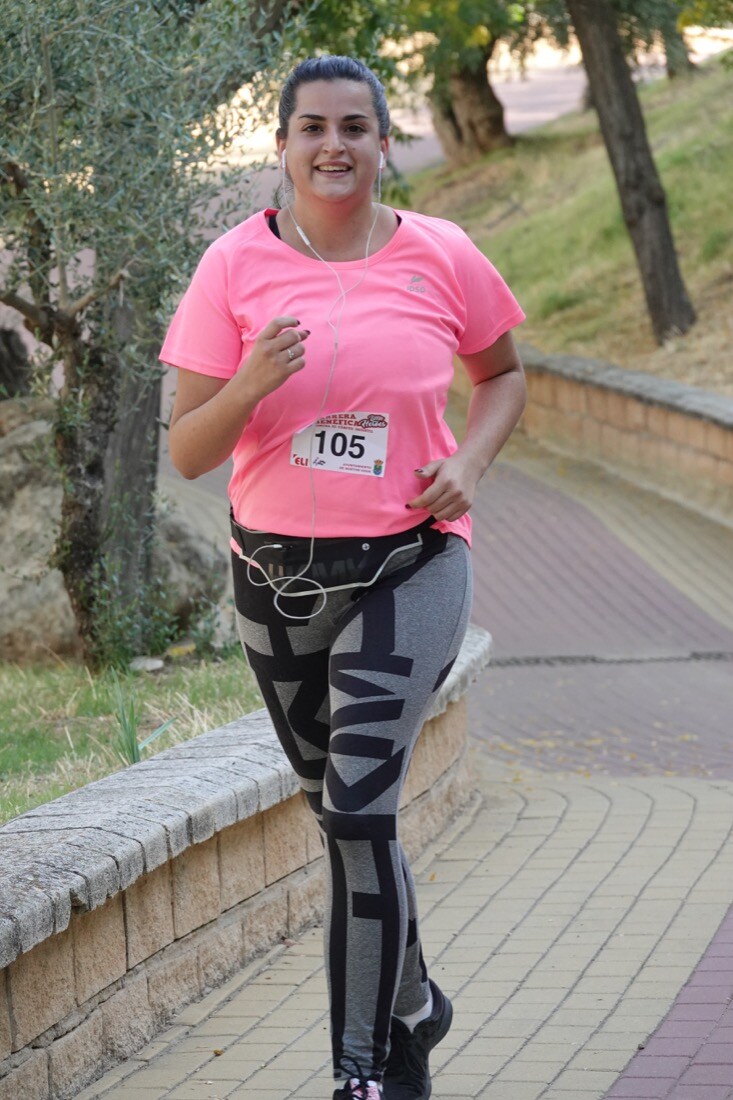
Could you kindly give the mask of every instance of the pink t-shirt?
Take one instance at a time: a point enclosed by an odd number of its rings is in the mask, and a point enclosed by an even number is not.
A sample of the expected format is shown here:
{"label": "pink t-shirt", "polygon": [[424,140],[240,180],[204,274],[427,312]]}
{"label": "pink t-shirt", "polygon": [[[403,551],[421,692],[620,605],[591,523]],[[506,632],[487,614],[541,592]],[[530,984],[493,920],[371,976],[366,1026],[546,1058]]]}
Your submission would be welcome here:
{"label": "pink t-shirt", "polygon": [[[334,334],[327,321],[338,316],[340,293],[335,275],[322,261],[294,250],[272,233],[263,210],[224,234],[207,249],[170,325],[160,356],[166,364],[229,380],[249,355],[257,335],[275,316],[292,315],[311,333],[305,342],[305,367],[256,406],[234,450],[229,492],[236,520],[245,526],[285,535],[311,535],[314,489],[316,537],[349,537],[399,533],[427,519],[430,513],[404,507],[427,486],[413,471],[429,461],[451,455],[457,445],[443,418],[456,353],[469,354],[486,348],[525,317],[500,275],[460,228],[448,221],[399,210],[401,222],[390,242],[370,257],[364,281],[347,296],[340,327],[337,356],[325,407],[319,414],[333,359]],[[334,263],[346,290],[362,278],[364,260]],[[470,539],[471,522],[467,515],[454,522],[441,521],[434,526]]]}

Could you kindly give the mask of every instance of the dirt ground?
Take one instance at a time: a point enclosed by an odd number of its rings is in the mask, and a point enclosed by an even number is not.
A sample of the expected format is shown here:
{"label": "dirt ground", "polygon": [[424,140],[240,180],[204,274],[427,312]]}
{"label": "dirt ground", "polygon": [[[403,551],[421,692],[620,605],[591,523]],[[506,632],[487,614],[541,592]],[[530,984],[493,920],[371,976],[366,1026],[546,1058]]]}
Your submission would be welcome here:
{"label": "dirt ground", "polygon": [[609,346],[603,357],[624,367],[670,378],[698,387],[733,397],[733,265],[730,272],[714,284],[691,295],[698,317],[697,321],[685,336],[670,340],[662,347],[655,345],[649,333],[646,318],[642,319],[643,327],[636,348],[630,346],[626,339],[616,347]]}
{"label": "dirt ground", "polygon": [[602,360],[629,369],[671,379],[733,398],[733,264],[729,264],[728,269],[707,285],[694,285],[687,279],[686,285],[697,315],[697,320],[687,333],[667,340],[662,347],[656,344],[639,284],[637,300],[627,302],[616,327],[609,326],[591,343],[572,342],[557,348],[558,330],[544,338],[540,325],[533,330],[530,319],[519,338],[546,350]]}

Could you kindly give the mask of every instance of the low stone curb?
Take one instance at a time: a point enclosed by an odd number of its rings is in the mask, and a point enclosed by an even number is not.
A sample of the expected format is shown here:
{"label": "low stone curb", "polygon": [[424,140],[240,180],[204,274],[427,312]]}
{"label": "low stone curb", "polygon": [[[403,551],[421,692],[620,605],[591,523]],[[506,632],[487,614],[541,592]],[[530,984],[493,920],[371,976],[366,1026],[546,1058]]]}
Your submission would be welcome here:
{"label": "low stone curb", "polygon": [[700,389],[687,384],[643,372],[629,370],[604,361],[573,356],[547,354],[530,345],[522,344],[520,348],[525,367],[532,371],[543,371],[557,376],[600,387],[638,399],[648,405],[657,405],[672,411],[700,417],[728,429],[733,429],[733,398]]}
{"label": "low stone curb", "polygon": [[[733,399],[672,380],[581,357],[546,354],[528,344],[519,346],[527,377],[528,402],[519,427],[528,437],[572,456],[600,464],[641,486],[680,502],[730,526],[733,521]],[[457,369],[454,384],[455,391],[467,397],[471,387],[465,372]]]}
{"label": "low stone curb", "polygon": [[[321,918],[322,850],[320,836],[264,709],[207,733],[14,819],[0,831],[0,1100],[65,1100],[111,1065],[133,1054],[181,1008],[217,986],[257,954]],[[464,692],[489,661],[491,637],[478,627],[470,627],[464,645],[424,724],[403,793],[403,843],[412,856],[434,838],[464,803],[470,791],[463,761],[467,732]]]}

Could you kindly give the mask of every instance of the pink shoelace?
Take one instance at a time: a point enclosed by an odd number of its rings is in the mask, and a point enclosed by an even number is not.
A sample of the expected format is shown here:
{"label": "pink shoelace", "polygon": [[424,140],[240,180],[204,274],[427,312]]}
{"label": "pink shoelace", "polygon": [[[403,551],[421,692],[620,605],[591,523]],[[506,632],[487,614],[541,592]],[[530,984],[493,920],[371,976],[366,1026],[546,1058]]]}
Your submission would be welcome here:
{"label": "pink shoelace", "polygon": [[370,1082],[365,1086],[361,1084],[358,1078],[352,1078],[350,1082],[353,1100],[383,1100],[381,1092],[376,1084]]}

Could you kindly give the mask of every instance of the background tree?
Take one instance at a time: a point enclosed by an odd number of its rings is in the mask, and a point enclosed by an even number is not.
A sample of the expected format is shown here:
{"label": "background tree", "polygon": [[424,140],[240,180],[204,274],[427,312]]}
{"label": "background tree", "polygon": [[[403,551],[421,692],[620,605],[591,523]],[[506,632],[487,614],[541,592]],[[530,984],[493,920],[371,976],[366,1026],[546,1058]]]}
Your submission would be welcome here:
{"label": "background tree", "polygon": [[708,27],[730,27],[733,23],[733,0],[683,0],[682,9],[679,19],[681,27],[699,26]]}
{"label": "background tree", "polygon": [[[0,213],[6,254],[0,300],[19,314],[38,342],[36,386],[47,388],[53,375],[59,385],[54,437],[63,483],[62,517],[55,558],[71,599],[87,659],[92,663],[130,654],[143,645],[155,586],[150,576],[150,546],[153,528],[160,371],[155,365],[163,326],[201,248],[201,235],[212,216],[211,203],[228,186],[231,203],[242,207],[242,170],[222,171],[220,154],[259,111],[220,107],[245,79],[252,81],[252,104],[265,100],[269,85],[262,73],[276,68],[277,45],[268,30],[284,16],[282,0],[267,6],[221,0],[168,0],[144,5],[124,0],[0,0],[0,31],[4,44],[0,74]],[[227,204],[219,204],[218,219],[227,218]]]}
{"label": "background tree", "polygon": [[613,0],[613,6],[617,16],[617,25],[628,56],[638,63],[640,53],[644,54],[659,48],[664,52],[667,74],[671,78],[691,73],[694,69],[679,21],[683,5],[675,0]]}
{"label": "background tree", "polygon": [[299,26],[299,34],[290,44],[296,56],[303,56],[319,50],[357,55],[371,65],[394,91],[408,83],[428,98],[435,129],[448,162],[465,164],[496,148],[507,146],[512,140],[504,124],[504,108],[491,86],[487,66],[500,40],[518,49],[535,33],[537,23],[528,17],[529,5],[508,0],[377,0],[367,6],[359,0],[319,0]]}
{"label": "background tree", "polygon": [[489,0],[409,0],[407,11],[410,30],[429,36],[420,44],[425,70],[433,79],[428,95],[434,127],[448,161],[457,164],[469,163],[488,152],[512,144],[505,126],[503,105],[495,93],[488,76],[488,64],[500,40],[514,46],[528,36],[530,28],[527,18],[527,5]]}
{"label": "background tree", "polygon": [[623,215],[634,249],[654,334],[660,344],[673,335],[686,332],[696,318],[680,272],[670,226],[665,195],[649,146],[642,112],[618,30],[614,11],[608,0],[565,0],[581,50],[594,104],[598,113],[601,130],[619,191]]}

